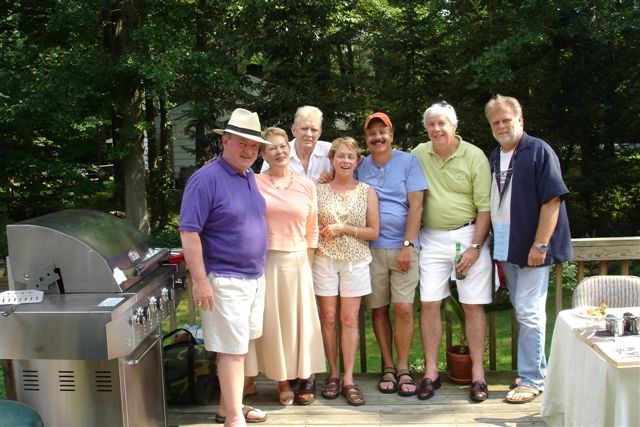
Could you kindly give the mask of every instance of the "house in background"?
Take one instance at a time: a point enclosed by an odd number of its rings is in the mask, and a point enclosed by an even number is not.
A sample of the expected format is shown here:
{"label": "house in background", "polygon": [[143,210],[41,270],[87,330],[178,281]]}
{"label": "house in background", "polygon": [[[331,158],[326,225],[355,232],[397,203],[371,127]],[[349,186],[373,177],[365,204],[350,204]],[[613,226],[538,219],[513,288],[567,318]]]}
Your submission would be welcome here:
{"label": "house in background", "polygon": [[[190,113],[192,106],[192,102],[188,102],[171,109],[168,113],[168,120],[170,124],[172,143],[172,156],[171,161],[173,173],[173,177],[176,188],[183,188],[189,176],[193,173],[196,168],[195,147],[195,138],[193,131],[190,127],[192,119]],[[247,67],[247,75],[251,81],[251,85],[252,89],[246,89],[247,93],[255,96],[259,96],[257,89],[260,86],[262,71],[260,66],[252,64]],[[344,119],[338,119],[335,123],[335,129],[345,132],[349,132],[352,127]],[[220,118],[220,123],[227,123],[231,113],[229,112],[222,115]],[[160,131],[159,127],[160,123],[160,119],[156,119],[156,132],[159,136]],[[355,123],[355,114],[346,116],[351,123]],[[293,115],[298,105],[292,107],[291,118],[293,121]],[[206,134],[212,133],[212,129],[206,129]],[[286,132],[291,132],[288,128]]]}
{"label": "house in background", "polygon": [[[182,188],[187,179],[196,168],[195,147],[195,140],[193,135],[189,128],[190,123],[192,119],[190,115],[191,103],[187,102],[172,109],[168,112],[168,120],[170,124],[172,144],[171,155],[171,161],[174,181],[177,188]],[[159,126],[159,120],[156,120],[156,129],[158,136],[160,131]]]}

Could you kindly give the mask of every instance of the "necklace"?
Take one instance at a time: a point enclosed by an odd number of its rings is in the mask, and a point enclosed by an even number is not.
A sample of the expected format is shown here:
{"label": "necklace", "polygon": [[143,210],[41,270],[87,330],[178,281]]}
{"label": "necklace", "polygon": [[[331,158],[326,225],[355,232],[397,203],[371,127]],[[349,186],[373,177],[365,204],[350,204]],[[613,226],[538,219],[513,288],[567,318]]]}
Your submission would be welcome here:
{"label": "necklace", "polygon": [[353,188],[349,185],[342,188],[338,192],[335,183],[330,183],[329,186],[337,199],[337,203],[334,207],[334,213],[336,222],[345,224],[350,223],[350,219],[357,195],[357,185]]}
{"label": "necklace", "polygon": [[[289,188],[293,181],[293,175],[291,172],[289,175],[282,177],[278,177],[278,179],[274,179],[274,176],[269,173],[267,173],[268,176],[273,188],[277,190],[285,190]],[[287,179],[286,183],[282,184],[286,177]]]}

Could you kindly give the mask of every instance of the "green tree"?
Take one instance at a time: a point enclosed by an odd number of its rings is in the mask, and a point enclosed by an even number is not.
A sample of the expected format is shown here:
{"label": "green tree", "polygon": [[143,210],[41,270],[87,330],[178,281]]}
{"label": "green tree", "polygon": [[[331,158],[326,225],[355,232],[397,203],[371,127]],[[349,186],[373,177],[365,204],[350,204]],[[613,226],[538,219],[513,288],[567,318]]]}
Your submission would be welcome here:
{"label": "green tree", "polygon": [[[480,34],[489,34],[483,50],[476,44],[467,45],[482,54],[474,56],[461,55],[472,59],[465,71],[471,90],[485,99],[495,93],[511,94],[519,98],[525,107],[525,124],[528,131],[549,141],[559,153],[572,193],[570,211],[574,235],[635,235],[640,228],[640,221],[630,219],[639,206],[637,173],[639,167],[637,157],[620,156],[621,151],[638,152],[636,136],[640,130],[640,105],[632,100],[640,96],[638,78],[640,69],[639,28],[640,9],[637,2],[596,0],[587,1],[571,0],[530,0],[525,2],[472,2],[478,5],[477,22],[472,39],[481,40]],[[523,16],[535,16],[537,19],[522,19]]]}
{"label": "green tree", "polygon": [[[361,0],[357,2],[321,0],[137,0],[119,1],[75,0],[30,2],[10,0],[0,16],[0,138],[0,197],[11,219],[16,220],[64,208],[90,206],[103,186],[82,176],[99,163],[115,163],[116,194],[108,208],[126,210],[130,221],[155,233],[167,224],[172,203],[171,126],[166,112],[178,105],[189,104],[197,165],[203,164],[221,149],[211,130],[223,124],[230,110],[241,105],[259,112],[264,125],[290,126],[295,108],[306,103],[319,106],[325,115],[323,140],[337,136],[339,123],[352,136],[360,137],[363,118],[375,109],[389,112],[395,124],[397,145],[406,150],[425,140],[420,114],[430,103],[444,99],[454,104],[460,117],[459,133],[488,152],[494,145],[482,108],[492,93],[516,95],[524,104],[526,130],[549,141],[559,153],[572,194],[568,201],[574,235],[636,235],[640,230],[640,220],[636,214],[640,198],[638,142],[639,121],[640,8],[635,0],[505,0]],[[148,151],[147,171],[143,154],[146,134]]]}

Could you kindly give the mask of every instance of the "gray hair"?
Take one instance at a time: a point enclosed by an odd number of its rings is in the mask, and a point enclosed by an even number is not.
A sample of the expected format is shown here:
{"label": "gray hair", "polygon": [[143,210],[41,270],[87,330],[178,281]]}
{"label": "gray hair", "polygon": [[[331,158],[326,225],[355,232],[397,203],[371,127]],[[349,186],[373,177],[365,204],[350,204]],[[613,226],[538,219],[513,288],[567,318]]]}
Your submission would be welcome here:
{"label": "gray hair", "polygon": [[454,108],[449,104],[445,101],[440,101],[442,102],[435,103],[426,109],[423,115],[423,123],[426,129],[426,123],[429,118],[437,116],[445,115],[451,124],[456,127],[458,123],[458,119]]}
{"label": "gray hair", "polygon": [[294,124],[300,122],[298,121],[308,117],[313,116],[319,119],[321,126],[323,119],[323,114],[321,110],[314,106],[305,105],[307,106],[302,106],[298,108],[295,114],[294,119]]}

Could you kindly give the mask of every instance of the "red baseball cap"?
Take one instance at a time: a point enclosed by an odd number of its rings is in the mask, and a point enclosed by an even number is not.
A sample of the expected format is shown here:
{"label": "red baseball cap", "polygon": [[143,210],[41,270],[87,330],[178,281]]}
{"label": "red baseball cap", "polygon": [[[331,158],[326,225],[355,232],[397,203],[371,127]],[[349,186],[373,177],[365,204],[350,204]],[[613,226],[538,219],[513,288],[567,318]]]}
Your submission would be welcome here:
{"label": "red baseball cap", "polygon": [[393,128],[392,122],[387,114],[380,112],[375,112],[367,117],[365,121],[364,127],[365,131],[368,127],[371,121],[375,119],[381,120],[387,127],[392,128]]}

